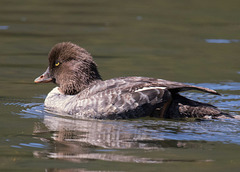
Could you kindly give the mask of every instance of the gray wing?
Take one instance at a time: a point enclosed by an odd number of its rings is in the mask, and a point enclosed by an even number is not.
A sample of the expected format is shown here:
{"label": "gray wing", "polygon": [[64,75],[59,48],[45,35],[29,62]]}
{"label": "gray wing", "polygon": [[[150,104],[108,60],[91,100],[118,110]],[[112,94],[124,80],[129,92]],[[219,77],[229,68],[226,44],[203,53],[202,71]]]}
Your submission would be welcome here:
{"label": "gray wing", "polygon": [[[81,102],[79,106],[81,110],[78,114],[82,116],[87,116],[93,118],[97,118],[102,119],[106,118],[111,119],[121,119],[134,118],[146,116],[151,116],[155,109],[163,107],[165,103],[171,99],[171,93],[164,87],[151,87],[150,83],[140,82],[130,82],[126,80],[117,79],[118,80],[108,80],[97,84],[88,90],[85,90],[85,95],[82,91],[81,96],[78,97]],[[81,114],[83,112],[86,114]]]}
{"label": "gray wing", "polygon": [[135,118],[153,114],[156,109],[160,109],[160,111],[164,111],[165,106],[172,99],[172,94],[176,93],[180,91],[193,90],[198,90],[214,94],[218,94],[216,91],[206,88],[189,85],[181,83],[158,79],[142,77],[128,77],[124,78],[118,78],[104,81],[100,81],[96,83],[89,88],[82,91],[78,98],[82,102],[80,106],[82,112],[86,112],[82,116],[88,116],[94,118],[101,118],[118,119]]}

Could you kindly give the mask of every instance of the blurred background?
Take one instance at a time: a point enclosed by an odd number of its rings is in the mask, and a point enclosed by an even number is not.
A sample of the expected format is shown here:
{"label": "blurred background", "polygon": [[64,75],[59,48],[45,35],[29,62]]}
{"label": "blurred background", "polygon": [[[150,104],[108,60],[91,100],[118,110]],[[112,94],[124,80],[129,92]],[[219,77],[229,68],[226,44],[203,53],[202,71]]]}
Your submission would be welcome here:
{"label": "blurred background", "polygon": [[[48,65],[48,52],[57,42],[70,41],[88,50],[92,55],[98,65],[102,78],[107,79],[122,76],[145,76],[159,78],[193,84],[214,89],[222,93],[222,97],[203,94],[198,92],[182,93],[190,98],[212,104],[234,115],[240,115],[240,57],[240,14],[239,9],[240,1],[234,0],[180,0],[134,0],[130,1],[102,0],[53,0],[49,1],[31,0],[0,0],[0,133],[0,170],[39,171],[70,171],[74,170],[107,171],[145,171],[150,169],[154,171],[164,170],[173,171],[211,170],[226,171],[226,169],[239,170],[239,158],[236,150],[240,151],[240,134],[239,122],[231,121],[202,123],[156,120],[136,120],[133,125],[130,121],[120,122],[110,122],[111,133],[102,129],[108,122],[91,123],[82,121],[46,118],[50,114],[44,110],[43,102],[47,94],[54,86],[53,84],[34,84],[33,80],[45,71]],[[60,141],[52,136],[52,132],[64,138],[66,128],[72,125],[76,127],[70,129],[70,134],[75,136]],[[81,151],[72,159],[58,154],[74,154],[80,147],[86,149],[83,157]],[[82,133],[88,133],[85,140],[76,141],[75,137],[82,138]],[[64,127],[54,127],[48,121],[56,122],[58,126],[67,125]],[[218,154],[224,149],[229,156],[222,156]],[[112,136],[108,143],[103,143],[110,135]],[[97,139],[102,138],[99,144],[95,144]],[[83,132],[79,125],[86,126]],[[145,134],[139,136],[138,129]],[[122,143],[126,146],[113,146]],[[115,156],[109,158],[109,152]],[[92,130],[92,125],[99,126]],[[72,140],[70,147],[68,139]],[[65,150],[65,145],[71,148]],[[126,147],[129,142],[134,143]],[[121,137],[115,138],[120,133]],[[199,169],[194,168],[200,165]]]}

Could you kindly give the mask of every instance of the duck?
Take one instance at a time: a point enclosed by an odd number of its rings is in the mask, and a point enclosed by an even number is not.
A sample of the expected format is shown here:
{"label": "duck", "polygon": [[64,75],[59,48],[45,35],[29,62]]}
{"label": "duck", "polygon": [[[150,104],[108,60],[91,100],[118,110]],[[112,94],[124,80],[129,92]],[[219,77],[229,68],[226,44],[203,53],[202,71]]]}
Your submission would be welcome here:
{"label": "duck", "polygon": [[48,94],[44,102],[44,105],[46,109],[67,114],[75,118],[114,119],[112,120],[123,119],[128,119],[144,117],[169,118],[216,118],[230,116],[211,104],[204,103],[189,99],[179,94],[179,92],[191,90],[196,90],[216,95],[220,95],[218,92],[212,89],[196,86],[183,83],[154,78],[137,76],[112,78],[114,79],[103,80],[98,70],[97,65],[94,61],[90,53],[83,48],[71,42],[62,42],[53,46],[48,55],[48,66],[45,72],[34,80],[35,83],[46,83],[53,82],[58,86],[54,88]]}

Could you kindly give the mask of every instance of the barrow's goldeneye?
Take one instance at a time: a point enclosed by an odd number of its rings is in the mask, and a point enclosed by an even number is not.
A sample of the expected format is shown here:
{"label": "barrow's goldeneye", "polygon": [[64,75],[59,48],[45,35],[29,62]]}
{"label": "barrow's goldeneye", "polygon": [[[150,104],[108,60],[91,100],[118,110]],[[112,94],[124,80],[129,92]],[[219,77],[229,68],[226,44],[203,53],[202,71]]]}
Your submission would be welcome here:
{"label": "barrow's goldeneye", "polygon": [[222,112],[217,108],[209,104],[194,101],[177,94],[181,91],[194,90],[198,90],[212,94],[219,95],[215,90],[186,84],[159,79],[144,77],[122,77],[106,80],[103,81],[97,69],[97,66],[92,57],[86,50],[75,44],[68,42],[63,42],[55,45],[51,50],[48,57],[49,65],[46,71],[42,75],[35,79],[35,83],[55,82],[59,87],[54,88],[47,96],[44,103],[45,107],[56,111],[65,112],[77,118],[83,118],[87,117],[101,119],[122,119],[135,118],[147,116],[151,116],[165,118],[182,118],[186,117],[203,118],[206,116],[216,118],[222,116],[230,116]]}

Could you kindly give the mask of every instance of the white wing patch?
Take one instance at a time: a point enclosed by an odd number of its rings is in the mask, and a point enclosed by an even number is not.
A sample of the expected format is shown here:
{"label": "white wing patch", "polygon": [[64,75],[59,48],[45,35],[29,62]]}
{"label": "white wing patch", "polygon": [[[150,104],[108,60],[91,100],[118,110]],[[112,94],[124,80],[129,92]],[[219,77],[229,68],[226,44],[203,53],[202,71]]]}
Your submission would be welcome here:
{"label": "white wing patch", "polygon": [[143,88],[135,90],[135,92],[139,92],[147,90],[158,89],[166,89],[166,87],[143,87]]}

